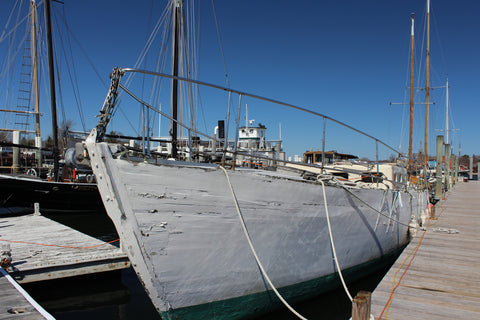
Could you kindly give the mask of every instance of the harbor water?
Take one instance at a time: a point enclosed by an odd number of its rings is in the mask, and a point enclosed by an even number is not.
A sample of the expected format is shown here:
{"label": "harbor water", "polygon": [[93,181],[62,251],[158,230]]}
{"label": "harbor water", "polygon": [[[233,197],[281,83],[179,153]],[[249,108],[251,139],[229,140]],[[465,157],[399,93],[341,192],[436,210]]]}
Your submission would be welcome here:
{"label": "harbor water", "polygon": [[[57,319],[78,319],[101,320],[154,319],[161,319],[132,268],[123,270],[79,277],[46,281],[38,283],[26,284],[22,286],[49,312]],[[340,287],[336,290],[316,297],[310,300],[293,305],[296,310],[309,319],[336,319],[341,320],[350,318],[351,304],[339,282]],[[104,212],[95,213],[75,214],[71,215],[65,214],[47,215],[52,219],[90,235],[106,241],[114,240],[118,237],[112,224]],[[354,295],[361,290],[373,291],[393,263],[396,257],[392,257],[386,266],[380,270],[361,280],[348,284],[350,292]],[[269,320],[278,319],[282,320],[297,319],[288,309],[282,307],[268,314],[261,315],[255,319]]]}

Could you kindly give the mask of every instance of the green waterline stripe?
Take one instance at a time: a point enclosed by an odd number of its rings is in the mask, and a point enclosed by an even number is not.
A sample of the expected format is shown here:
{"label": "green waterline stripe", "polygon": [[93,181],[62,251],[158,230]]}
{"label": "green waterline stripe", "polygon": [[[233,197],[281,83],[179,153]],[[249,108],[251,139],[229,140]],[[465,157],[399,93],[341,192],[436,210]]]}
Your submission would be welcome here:
{"label": "green waterline stripe", "polygon": [[[222,320],[241,319],[266,313],[282,306],[281,302],[271,290],[262,292],[205,304],[161,312],[162,319],[174,320],[181,319],[189,320],[208,319],[217,319]],[[290,304],[311,298],[335,289],[341,286],[340,279],[337,272],[323,277],[284,287],[277,289],[280,293]],[[404,247],[400,249],[360,265],[343,270],[342,273],[347,282],[354,281],[373,273],[385,266],[403,251]]]}

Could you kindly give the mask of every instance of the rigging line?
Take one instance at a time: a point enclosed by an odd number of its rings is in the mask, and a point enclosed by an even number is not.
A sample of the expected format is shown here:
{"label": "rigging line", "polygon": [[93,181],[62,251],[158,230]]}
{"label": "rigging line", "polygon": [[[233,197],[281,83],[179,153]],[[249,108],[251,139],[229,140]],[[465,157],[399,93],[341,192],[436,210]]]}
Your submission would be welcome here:
{"label": "rigging line", "polygon": [[[188,40],[189,29],[188,22],[185,18],[185,13],[182,9],[183,20],[181,25],[183,33],[183,37],[185,61],[185,72],[187,78],[192,78],[192,74],[191,69],[192,69],[191,60],[189,53],[191,50],[192,45]],[[193,98],[192,83],[186,83],[183,85],[187,87],[188,107],[189,111],[190,125],[194,130],[196,126],[195,123],[196,123],[195,118],[196,116],[194,108]],[[185,21],[188,24],[185,27]]]}
{"label": "rigging line", "polygon": [[23,23],[29,16],[30,15],[27,15],[19,21],[8,33],[7,32],[6,34],[4,29],[4,33],[0,39],[0,43],[4,41],[10,34],[16,32],[16,29],[20,27]]}
{"label": "rigging line", "polygon": [[[135,64],[135,65],[139,65],[143,60],[153,41],[162,23],[163,19],[167,17],[167,5],[163,13],[158,20],[156,25],[140,54]],[[121,111],[122,114],[125,118],[129,124],[132,130],[138,135],[138,131],[135,128],[126,114],[120,106],[122,99],[122,93],[119,94],[117,105],[119,106],[113,111],[112,118],[113,118],[117,111],[117,109]],[[126,86],[127,86],[131,83],[133,79],[133,75],[127,75]]]}
{"label": "rigging line", "polygon": [[154,72],[145,70],[134,69],[130,68],[120,68],[120,70],[126,73],[128,72],[139,73],[145,73],[156,76],[165,77],[171,79],[177,79],[181,81],[186,81],[198,84],[204,86],[221,90],[238,94],[242,94],[244,96],[268,102],[282,106],[294,109],[313,115],[324,118],[347,128],[351,130],[367,137],[379,143],[398,154],[403,154],[387,144],[381,140],[370,135],[345,123],[320,113],[309,109],[284,102],[265,97],[260,96],[258,95],[240,91],[205,82],[192,79],[188,79],[167,74]]}
{"label": "rigging line", "polygon": [[257,264],[260,269],[263,276],[270,286],[279,300],[295,315],[301,319],[306,320],[308,319],[304,317],[293,308],[288,303],[280,294],[276,288],[273,284],[260,261],[252,242],[249,234],[240,208],[232,185],[227,171],[223,166],[218,166],[224,173],[226,177],[229,188],[230,189],[235,206],[237,214],[241,223],[242,228],[244,233],[246,237],[251,250]]}
{"label": "rigging line", "polygon": [[63,17],[63,16],[60,15],[60,19],[63,23],[65,27],[69,34],[70,38],[72,38],[78,46],[79,48],[82,52],[90,65],[99,79],[106,89],[108,89],[108,87],[107,83],[104,79],[100,74],[98,70],[96,69],[94,64],[88,55],[86,51],[82,46],[80,42],[76,37],[68,25]]}
{"label": "rigging line", "polygon": [[[10,13],[8,17],[7,21],[4,27],[3,26],[3,31],[1,36],[0,37],[0,43],[2,42],[2,38],[3,39],[8,26],[10,23],[13,17],[13,15],[15,11],[16,6],[19,5],[20,8],[21,4],[22,1],[17,0],[14,4],[11,10],[9,11]],[[17,19],[18,21],[18,17],[17,15]]]}
{"label": "rigging line", "polygon": [[328,209],[328,205],[326,195],[325,185],[323,181],[319,180],[322,185],[324,204],[326,217],[327,219],[327,224],[328,228],[331,247],[334,255],[335,264],[345,292],[350,300],[350,301],[354,301],[347,287],[341,270],[336,252],[331,225],[330,220]]}
{"label": "rigging line", "polygon": [[[13,53],[14,54],[9,54],[5,56],[4,63],[4,69],[5,75],[9,68],[14,68],[16,59],[18,54],[20,53],[23,48],[23,44],[26,40],[27,36],[26,33],[23,38],[19,41],[18,45]],[[0,74],[0,77],[3,77],[4,75]],[[10,45],[13,47],[13,44]],[[7,58],[10,57],[10,59]],[[10,48],[9,51],[11,50]]]}
{"label": "rigging line", "polygon": [[[150,94],[150,101],[152,101],[152,104],[157,105],[159,104],[160,95],[160,91],[162,86],[162,79],[155,78],[152,82]],[[167,57],[167,51],[165,46],[159,46],[157,56],[155,63],[155,70],[164,70],[165,68]],[[166,16],[165,19],[164,26],[160,39],[160,43],[168,43],[170,34],[168,31],[166,20]]]}
{"label": "rigging line", "polygon": [[145,102],[140,99],[125,87],[119,83],[119,87],[123,89],[126,93],[139,102],[142,103],[149,108],[154,111],[160,114],[170,120],[175,122],[180,126],[197,134],[206,137],[207,139],[211,139],[216,141],[216,139],[213,139],[208,135],[188,127],[178,120],[173,119],[172,117],[157,109]]}
{"label": "rigging line", "polygon": [[219,44],[220,49],[223,63],[225,74],[226,81],[227,87],[230,87],[230,83],[228,75],[223,48],[220,34],[217,17],[216,14],[214,3],[214,0],[211,0],[212,5],[212,9],[214,17],[217,33]]}
{"label": "rigging line", "polygon": [[[137,66],[141,64],[149,49],[151,47],[160,27],[169,16],[170,22],[172,18],[171,15],[167,15],[168,12],[173,12],[172,8],[173,6],[173,2],[169,0],[169,5],[165,6],[164,10],[162,14],[158,20],[156,25],[140,54],[135,64]],[[133,75],[128,75],[125,84],[127,87],[133,80]],[[121,95],[118,99],[118,105],[121,103],[122,99]],[[116,110],[113,112],[116,113]]]}
{"label": "rigging line", "polygon": [[435,15],[431,13],[433,20],[438,41],[438,44],[440,48],[440,55],[442,59],[443,65],[444,63],[444,67],[447,71],[447,61],[444,54],[444,49],[441,40],[437,23],[436,17]]}
{"label": "rigging line", "polygon": [[[75,66],[73,62],[73,52],[71,47],[71,43],[69,42],[67,36],[67,45],[69,45],[70,56],[72,61],[73,77],[72,76],[72,71],[69,64],[67,63],[68,59],[67,53],[65,49],[65,43],[63,35],[60,30],[58,23],[58,18],[59,14],[55,10],[59,9],[54,9],[55,17],[55,21],[59,35],[60,42],[63,54],[66,64],[68,73],[72,87],[73,94],[76,102],[77,111],[78,111],[83,130],[86,131],[85,121],[82,108],[81,97],[79,90],[78,79]],[[62,7],[64,11],[65,10],[63,5]]]}
{"label": "rigging line", "polygon": [[[64,104],[62,90],[62,81],[60,75],[59,59],[57,55],[58,49],[57,51],[57,46],[56,35],[52,34],[52,37],[54,50],[54,60],[56,69],[57,77],[57,81],[58,91],[57,100],[60,100],[60,107],[63,119],[63,122],[65,125],[66,121],[65,107]],[[52,33],[57,32],[53,30],[52,30]],[[58,122],[57,124],[57,129],[58,127]]]}
{"label": "rigging line", "polygon": [[[401,225],[408,227],[418,229],[422,229],[418,227],[412,227],[407,224],[401,222],[397,219],[390,217],[382,212],[378,210],[360,198],[344,186],[342,184],[338,183],[338,186],[342,188],[358,200],[374,211],[390,220],[391,221],[396,222]],[[397,193],[399,192],[398,190]]]}

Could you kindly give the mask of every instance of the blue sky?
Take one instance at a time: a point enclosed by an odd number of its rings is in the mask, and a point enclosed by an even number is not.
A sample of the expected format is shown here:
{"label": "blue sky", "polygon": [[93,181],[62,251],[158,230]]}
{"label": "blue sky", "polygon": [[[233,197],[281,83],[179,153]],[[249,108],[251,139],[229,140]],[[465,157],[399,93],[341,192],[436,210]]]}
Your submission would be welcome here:
{"label": "blue sky", "polygon": [[[233,88],[301,106],[340,120],[378,138],[405,153],[408,148],[408,106],[390,105],[390,102],[408,103],[410,32],[410,16],[413,11],[416,15],[416,86],[425,87],[425,23],[426,1],[414,0],[392,1],[244,1],[216,1],[215,6],[230,84]],[[147,38],[149,30],[163,10],[166,1],[141,0],[137,1],[90,0],[80,1],[66,0],[64,6],[53,2],[56,12],[65,12],[71,30],[82,46],[82,50],[72,41],[73,51],[78,54],[77,67],[79,88],[87,130],[95,126],[97,114],[106,94],[104,83],[108,83],[108,75],[114,66],[129,67],[134,65]],[[479,154],[477,123],[480,118],[479,104],[480,74],[479,20],[480,2],[476,0],[459,1],[431,0],[431,87],[445,86],[447,73],[450,81],[450,128],[461,129],[450,134],[456,154],[461,143],[461,154]],[[289,111],[268,108],[249,100],[249,117],[267,125],[267,138],[278,139],[280,125],[287,155],[301,154],[308,149],[321,149],[322,119],[305,119]],[[212,12],[211,1],[200,1],[199,80],[225,85],[224,69]],[[345,134],[327,122],[327,148],[371,158],[375,158],[375,145],[354,135]],[[431,98],[435,105],[431,106],[429,154],[434,155],[434,138],[445,126],[445,88],[437,88],[431,91]],[[415,106],[414,151],[423,148],[424,104]],[[133,135],[128,124],[119,112],[111,129]],[[3,0],[0,26],[4,26],[7,12],[15,1]],[[74,120],[75,129],[83,130],[76,112],[67,109],[67,118]],[[42,126],[44,135],[49,135],[49,111],[45,110]],[[123,109],[134,125],[138,123],[135,108]],[[103,79],[102,84],[81,51],[86,52]],[[63,101],[68,106],[73,98],[65,87]],[[417,102],[424,102],[424,91],[419,89],[414,97]],[[219,117],[204,104],[206,116]],[[213,131],[214,122],[207,122],[207,130]],[[43,105],[48,106],[47,100],[43,97]],[[388,152],[381,156],[388,157]]]}

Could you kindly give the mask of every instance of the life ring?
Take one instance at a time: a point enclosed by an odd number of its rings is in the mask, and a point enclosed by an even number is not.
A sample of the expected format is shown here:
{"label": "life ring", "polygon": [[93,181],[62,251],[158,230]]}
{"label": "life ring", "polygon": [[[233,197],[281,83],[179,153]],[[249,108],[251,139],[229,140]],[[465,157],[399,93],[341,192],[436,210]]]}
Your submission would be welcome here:
{"label": "life ring", "polygon": [[27,170],[26,174],[28,175],[35,176],[36,178],[37,174],[37,173],[35,169],[31,168]]}

